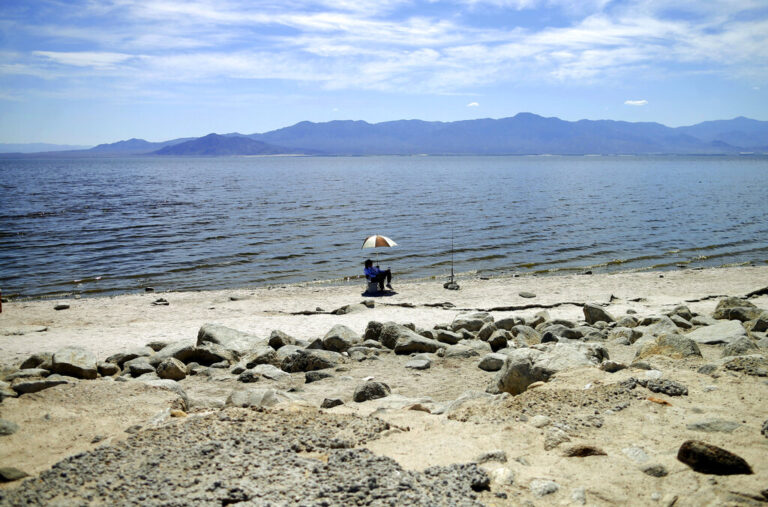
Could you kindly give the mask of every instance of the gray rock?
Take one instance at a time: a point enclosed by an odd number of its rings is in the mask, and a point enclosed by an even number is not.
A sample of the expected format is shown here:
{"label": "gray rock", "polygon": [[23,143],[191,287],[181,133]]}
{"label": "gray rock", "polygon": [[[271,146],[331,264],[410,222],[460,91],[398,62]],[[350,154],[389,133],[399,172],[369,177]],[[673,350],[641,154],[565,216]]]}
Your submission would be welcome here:
{"label": "gray rock", "polygon": [[351,329],[343,325],[336,325],[330,330],[329,330],[323,338],[323,343],[324,349],[336,352],[343,352],[345,351],[354,345],[362,342],[361,336]]}
{"label": "gray rock", "polygon": [[486,322],[477,333],[476,338],[483,341],[487,341],[496,330],[497,332],[497,328],[494,322]]}
{"label": "gray rock", "polygon": [[21,369],[40,368],[49,369],[52,363],[52,358],[53,354],[49,352],[42,352],[33,354],[23,361],[19,367]]}
{"label": "gray rock", "polygon": [[3,419],[0,419],[0,436],[4,436],[11,435],[17,432],[19,428],[18,424],[14,422]]}
{"label": "gray rock", "polygon": [[588,324],[593,324],[599,321],[610,323],[611,322],[615,322],[615,318],[608,312],[603,308],[597,305],[593,304],[585,304],[583,308],[585,319]]}
{"label": "gray rock", "polygon": [[667,334],[676,334],[680,332],[680,330],[674,322],[667,316],[656,316],[648,318],[652,321],[649,324],[647,318],[642,322],[643,326],[640,330],[644,336],[650,335],[658,337]]}
{"label": "gray rock", "polygon": [[686,428],[693,431],[714,432],[720,432],[731,433],[740,427],[742,425],[735,421],[731,421],[720,419],[708,419],[706,420],[700,421],[688,424]]}
{"label": "gray rock", "polygon": [[688,395],[688,389],[684,385],[674,381],[663,379],[653,379],[647,381],[645,387],[653,392],[666,394],[670,396],[675,396]]}
{"label": "gray rock", "polygon": [[468,314],[464,314],[457,316],[451,324],[451,330],[456,331],[463,329],[474,333],[479,331],[486,323],[493,322],[493,318],[490,314],[483,312]]}
{"label": "gray rock", "polygon": [[642,336],[642,332],[638,330],[626,327],[618,327],[618,326],[608,331],[607,338],[609,340],[616,340],[626,344],[633,344]]}
{"label": "gray rock", "polygon": [[544,449],[547,451],[551,450],[563,443],[570,441],[570,437],[562,429],[555,427],[550,427],[546,432],[545,436],[544,445]]}
{"label": "gray rock", "polygon": [[545,310],[536,313],[532,319],[526,319],[525,325],[535,328],[539,325],[550,320],[551,319],[550,314]]}
{"label": "gray rock", "polygon": [[744,299],[733,297],[728,297],[719,301],[713,315],[714,319],[738,320],[742,322],[758,318],[761,314],[762,310],[758,308],[752,303]]}
{"label": "gray rock", "polygon": [[731,343],[746,335],[746,331],[740,322],[736,321],[721,321],[715,324],[697,329],[685,335],[696,343],[703,344]]}
{"label": "gray rock", "polygon": [[508,345],[508,339],[511,334],[509,331],[498,329],[488,338],[487,342],[488,344],[494,352],[506,348]]}
{"label": "gray rock", "polygon": [[136,379],[149,386],[159,389],[172,392],[179,396],[185,407],[188,405],[188,397],[185,391],[181,385],[175,381],[167,379],[160,379],[158,378],[152,379],[146,378],[148,379]]}
{"label": "gray rock", "polygon": [[667,468],[660,464],[652,464],[641,467],[641,471],[647,475],[659,478],[667,476],[668,474]]}
{"label": "gray rock", "polygon": [[386,347],[393,350],[401,337],[406,337],[416,333],[402,325],[391,322],[387,322],[383,324],[379,337],[379,341]]}
{"label": "gray rock", "polygon": [[683,329],[690,329],[694,326],[690,322],[679,315],[674,314],[669,317],[675,324],[678,328]]}
{"label": "gray rock", "polygon": [[88,351],[79,347],[66,347],[55,352],[52,358],[52,372],[81,379],[95,379],[98,375],[96,360],[94,356]]}
{"label": "gray rock", "polygon": [[537,428],[542,428],[550,424],[551,420],[548,416],[542,415],[538,414],[540,415],[532,416],[528,423]]}
{"label": "gray rock", "polygon": [[380,336],[383,326],[383,324],[377,321],[369,321],[365,330],[363,337],[363,341],[372,340],[378,342],[380,341]]}
{"label": "gray rock", "polygon": [[706,326],[713,325],[719,322],[719,321],[709,316],[702,315],[698,315],[693,317],[690,321],[694,326]]}
{"label": "gray rock", "polygon": [[187,373],[187,368],[182,362],[174,358],[167,358],[158,365],[156,371],[157,375],[162,379],[167,379],[177,381],[184,379]]}
{"label": "gray rock", "polygon": [[296,345],[296,339],[286,333],[279,330],[273,330],[270,335],[268,339],[268,345],[276,350],[286,345]]}
{"label": "gray rock", "polygon": [[283,401],[289,400],[284,394],[272,389],[253,389],[236,389],[231,392],[226,401],[225,405],[245,408],[250,407],[260,407],[267,408],[272,407]]}
{"label": "gray rock", "polygon": [[622,452],[630,459],[639,464],[642,464],[646,462],[650,459],[646,452],[645,452],[643,448],[635,446],[622,449]]}
{"label": "gray rock", "polygon": [[22,478],[30,476],[26,472],[14,467],[0,467],[0,482],[10,482],[22,479]]}
{"label": "gray rock", "polygon": [[124,371],[128,372],[134,377],[138,377],[144,374],[149,373],[154,373],[157,369],[149,363],[148,358],[144,357],[138,357],[124,363]]}
{"label": "gray rock", "polygon": [[686,336],[678,335],[664,335],[656,339],[641,346],[636,353],[636,359],[641,359],[656,355],[662,355],[677,359],[694,356],[701,357],[701,353],[695,341],[692,340]]}
{"label": "gray rock", "polygon": [[421,336],[410,330],[408,333],[403,333],[399,338],[394,348],[395,354],[406,354],[427,352],[428,353],[435,353],[438,349],[446,347],[445,345],[439,342]]}
{"label": "gray rock", "polygon": [[[283,359],[280,366],[282,370],[290,373],[295,372],[304,372],[329,368],[333,367],[343,362],[343,356],[336,352],[324,350],[311,350],[299,349],[294,351]],[[283,347],[280,351],[284,349],[289,347]]]}
{"label": "gray rock", "polygon": [[71,383],[70,382],[60,377],[53,379],[49,378],[38,380],[25,380],[13,384],[12,389],[19,395],[34,393],[59,385]]}
{"label": "gray rock", "polygon": [[437,341],[451,345],[457,344],[463,338],[461,334],[450,331],[448,330],[440,329],[435,331],[437,334],[436,339]]}
{"label": "gray rock", "polygon": [[541,342],[541,334],[532,327],[525,325],[518,325],[513,327],[510,331],[514,337],[520,339],[527,345],[532,345],[537,344]]}
{"label": "gray rock", "polygon": [[579,487],[573,489],[571,493],[571,500],[574,504],[581,505],[586,505],[586,491],[584,487]]}
{"label": "gray rock", "polygon": [[[207,343],[218,345],[227,350],[232,351],[238,356],[242,356],[249,352],[260,345],[265,345],[265,340],[254,335],[226,327],[221,325],[208,323],[201,326],[198,332],[196,346],[200,347]],[[184,362],[188,362],[181,358],[177,358]]]}
{"label": "gray rock", "polygon": [[619,362],[613,361],[608,360],[600,364],[600,369],[609,373],[613,373],[628,368],[625,364]]}
{"label": "gray rock", "polygon": [[724,347],[721,357],[738,356],[744,356],[759,352],[759,348],[751,339],[746,336],[745,335]]}
{"label": "gray rock", "polygon": [[261,379],[261,375],[252,370],[245,370],[239,374],[237,380],[242,383],[253,383],[257,382]]}
{"label": "gray rock", "polygon": [[502,450],[492,450],[494,451],[489,451],[482,454],[472,461],[478,464],[493,462],[506,463],[508,460],[507,454]]}
{"label": "gray rock", "polygon": [[694,470],[701,473],[721,475],[752,474],[753,472],[750,466],[743,458],[724,449],[701,441],[693,440],[688,440],[681,445],[677,455],[677,459],[691,467]]}
{"label": "gray rock", "polygon": [[271,347],[267,345],[260,345],[253,349],[243,357],[243,361],[245,364],[246,368],[252,368],[259,364],[271,364],[275,365],[279,364],[276,351]]}
{"label": "gray rock", "polygon": [[466,345],[462,344],[448,346],[445,350],[444,358],[467,358],[479,356],[479,352],[475,349]]}
{"label": "gray rock", "polygon": [[25,378],[32,378],[47,377],[50,373],[48,370],[40,368],[30,368],[26,369],[21,369],[17,371],[6,376],[5,379],[8,382],[12,381],[16,379]]}
{"label": "gray rock", "polygon": [[555,493],[559,490],[559,486],[556,482],[549,480],[545,480],[535,479],[530,482],[529,487],[532,494],[537,497],[542,497],[551,494]]}
{"label": "gray rock", "polygon": [[305,383],[310,383],[322,380],[328,378],[333,378],[333,375],[327,372],[323,371],[309,371],[305,373]]}
{"label": "gray rock", "polygon": [[559,341],[557,340],[546,340],[545,337],[547,334],[551,334],[559,338],[565,338],[571,340],[577,340],[583,337],[582,333],[573,328],[567,327],[561,324],[555,324],[547,323],[540,331],[542,335],[542,342],[549,341]]}
{"label": "gray rock", "polygon": [[413,359],[405,364],[405,368],[413,369],[418,370],[425,370],[431,368],[431,361],[422,359]]}
{"label": "gray rock", "polygon": [[326,398],[322,401],[321,406],[321,408],[326,409],[335,408],[333,407],[339,406],[344,404],[344,403],[341,399],[337,398]]}
{"label": "gray rock", "polygon": [[619,318],[616,322],[616,326],[618,327],[633,328],[637,327],[638,323],[637,319],[630,315],[626,315]]}
{"label": "gray rock", "polygon": [[254,367],[253,370],[256,373],[268,379],[277,381],[285,378],[289,378],[291,376],[289,374],[276,367],[272,365],[266,364],[262,364]]}
{"label": "gray rock", "polygon": [[493,353],[492,354],[488,354],[482,358],[478,366],[481,369],[485,371],[492,372],[499,371],[503,366],[507,356],[503,354]]}
{"label": "gray rock", "polygon": [[0,381],[0,403],[6,398],[10,398],[17,397],[18,393],[12,389],[10,384],[6,382]]}
{"label": "gray rock", "polygon": [[57,304],[54,306],[54,310],[61,311],[61,310],[65,310],[70,308],[70,305],[65,303],[59,303],[61,304]]}
{"label": "gray rock", "polygon": [[511,331],[514,326],[520,325],[524,325],[525,321],[518,317],[507,317],[495,321],[495,326],[496,324],[497,329],[501,329]]}
{"label": "gray rock", "polygon": [[391,390],[387,384],[381,382],[369,381],[357,386],[353,395],[353,400],[358,403],[376,399],[383,398],[391,394]]}
{"label": "gray rock", "polygon": [[152,356],[155,350],[147,346],[130,349],[130,350],[117,353],[110,356],[106,359],[107,362],[116,364],[122,369],[125,362],[141,357],[147,357]]}
{"label": "gray rock", "polygon": [[97,365],[97,370],[99,374],[104,377],[114,376],[120,372],[120,368],[115,364],[108,362],[99,362]]}
{"label": "gray rock", "polygon": [[164,340],[154,340],[148,343],[144,346],[151,348],[154,352],[156,352],[162,349],[167,346],[171,342]]}

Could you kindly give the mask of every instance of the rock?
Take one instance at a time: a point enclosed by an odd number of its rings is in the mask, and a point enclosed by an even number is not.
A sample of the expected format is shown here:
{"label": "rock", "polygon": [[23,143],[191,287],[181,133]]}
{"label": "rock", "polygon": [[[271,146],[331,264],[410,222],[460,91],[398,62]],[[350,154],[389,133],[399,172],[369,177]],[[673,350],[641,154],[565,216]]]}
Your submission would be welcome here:
{"label": "rock", "polygon": [[518,325],[513,327],[510,331],[514,337],[520,339],[527,345],[532,345],[537,344],[541,342],[541,334],[532,327],[525,325]]}
{"label": "rock", "polygon": [[346,305],[335,310],[331,311],[331,314],[338,315],[343,315],[352,313],[356,313],[364,311],[369,307],[361,303],[354,304]]}
{"label": "rock", "polygon": [[680,383],[664,379],[653,379],[647,381],[645,387],[653,392],[666,394],[670,396],[675,396],[688,395],[688,389]]}
{"label": "rock", "polygon": [[625,448],[621,450],[628,458],[639,464],[645,463],[650,459],[646,452],[640,447],[634,446],[632,447]]}
{"label": "rock", "polygon": [[377,321],[369,321],[363,335],[363,340],[373,340],[379,342],[380,340],[380,336],[383,326],[383,324]]}
{"label": "rock", "polygon": [[39,353],[33,354],[23,361],[19,367],[19,369],[42,368],[48,369],[51,367],[53,354],[48,352],[43,352]]}
{"label": "rock", "polygon": [[410,330],[408,333],[403,333],[399,338],[394,348],[395,354],[406,354],[427,352],[428,353],[433,353],[446,346],[434,340],[431,340],[421,336]]}
{"label": "rock", "polygon": [[625,327],[618,327],[618,326],[608,331],[607,340],[621,340],[622,343],[627,344],[632,344],[636,342],[638,338],[642,337],[642,333],[638,330]]}
{"label": "rock", "polygon": [[472,461],[478,464],[481,464],[489,462],[493,462],[506,463],[508,460],[507,454],[502,450],[495,450],[493,451],[485,452]]}
{"label": "rock", "polygon": [[588,324],[594,324],[599,321],[608,322],[606,323],[615,322],[615,318],[603,308],[597,305],[593,304],[585,304],[583,307],[583,311],[585,319]]}
{"label": "rock", "polygon": [[720,432],[731,433],[742,425],[735,421],[731,421],[720,419],[710,419],[688,424],[686,428],[693,431],[716,432]]}
{"label": "rock", "polygon": [[678,315],[671,315],[670,318],[675,324],[678,328],[685,329],[690,329],[694,326],[689,321]]}
{"label": "rock", "polygon": [[768,360],[761,355],[750,355],[748,356],[738,356],[724,359],[723,367],[727,370],[741,372],[747,375],[764,377],[768,376]]}
{"label": "rock", "polygon": [[549,480],[545,480],[535,479],[530,482],[529,488],[532,494],[537,497],[542,497],[551,494],[555,493],[559,490],[559,486],[556,482]]}
{"label": "rock", "polygon": [[746,336],[742,336],[733,342],[725,346],[720,357],[739,356],[744,356],[759,352],[759,348],[751,339]]}
{"label": "rock", "polygon": [[60,377],[52,379],[50,378],[39,380],[23,380],[12,385],[12,389],[19,395],[28,394],[41,391],[58,385],[71,383],[70,382]]}
{"label": "rock", "polygon": [[731,343],[746,335],[746,331],[740,322],[736,321],[720,321],[713,325],[697,329],[689,333],[685,336],[699,344]]}
{"label": "rock", "polygon": [[693,440],[688,440],[681,445],[677,455],[677,459],[686,464],[696,471],[702,473],[720,475],[750,474],[754,473],[748,463],[742,458],[724,449],[701,441]]}
{"label": "rock", "polygon": [[239,374],[237,380],[242,383],[253,383],[257,382],[261,379],[261,375],[252,370],[246,370]]}
{"label": "rock", "polygon": [[0,419],[0,436],[4,436],[11,435],[17,432],[19,428],[18,424],[14,422],[3,419]]}
{"label": "rock", "polygon": [[134,377],[138,377],[144,374],[149,373],[154,373],[157,369],[149,363],[148,358],[144,357],[138,357],[124,363],[124,371],[129,372]]}
{"label": "rock", "polygon": [[57,304],[54,306],[54,310],[61,311],[61,310],[65,310],[70,308],[70,305],[65,303],[59,303],[61,304]]}
{"label": "rock", "polygon": [[463,338],[461,334],[450,331],[449,330],[439,329],[437,332],[436,340],[442,343],[453,345],[457,344]]}
{"label": "rock", "polygon": [[66,347],[54,353],[52,359],[52,372],[81,379],[95,379],[98,375],[95,357],[88,351],[82,348],[76,347]]}
{"label": "rock", "polygon": [[144,346],[151,348],[154,352],[156,352],[162,349],[170,343],[170,342],[163,340],[154,340],[148,343]]}
{"label": "rock", "polygon": [[425,370],[431,368],[431,361],[423,359],[414,359],[405,364],[405,368],[413,369],[418,370]]}
{"label": "rock", "polygon": [[524,320],[518,317],[505,317],[494,322],[498,330],[499,329],[510,331],[512,330],[512,328],[518,325],[523,325],[525,324]]}
{"label": "rock", "polygon": [[97,365],[97,370],[99,374],[104,377],[114,376],[120,372],[120,368],[115,364],[108,362],[99,362]]}
{"label": "rock", "polygon": [[10,482],[18,480],[30,476],[26,472],[14,467],[0,467],[0,482]]}
{"label": "rock", "polygon": [[525,324],[530,327],[535,328],[539,325],[550,320],[551,319],[550,314],[545,310],[536,313],[530,320],[526,320]]}
{"label": "rock", "polygon": [[164,298],[159,298],[152,302],[152,305],[159,306],[169,306],[169,302]]}
{"label": "rock", "polygon": [[12,389],[9,383],[0,380],[0,403],[6,398],[18,397],[18,393]]}
{"label": "rock", "polygon": [[561,429],[556,427],[550,427],[547,431],[545,435],[544,445],[544,449],[547,451],[551,450],[563,443],[570,441],[570,437]]}
{"label": "rock", "polygon": [[680,335],[673,334],[671,335],[663,335],[655,340],[642,345],[638,350],[635,357],[637,359],[646,358],[655,355],[662,355],[677,359],[694,356],[701,357],[701,353],[696,343],[688,337]]}
{"label": "rock", "polygon": [[761,434],[763,434],[767,439],[768,437],[768,418],[763,424],[761,430]]}
{"label": "rock", "polygon": [[643,335],[649,335],[658,337],[667,334],[676,334],[680,332],[680,330],[674,322],[667,316],[655,316],[648,318],[652,321],[646,324],[647,320],[645,320],[640,324],[645,324],[641,330]]}
{"label": "rock", "polygon": [[261,345],[256,347],[244,356],[243,361],[245,364],[246,368],[252,368],[259,364],[271,364],[275,365],[279,364],[276,351],[271,347],[267,345]]}
{"label": "rock", "polygon": [[188,360],[196,362],[202,365],[214,367],[228,368],[230,364],[235,364],[238,360],[239,356],[238,352],[225,346],[212,342],[203,342],[202,345],[195,346],[192,350]]}
{"label": "rock", "polygon": [[345,351],[354,345],[362,342],[361,337],[354,331],[343,325],[336,325],[330,330],[329,330],[323,338],[323,343],[324,349],[337,352],[343,352]]}
{"label": "rock", "polygon": [[[265,345],[265,340],[251,334],[243,332],[220,325],[207,323],[200,327],[198,333],[196,346],[201,346],[207,343],[217,344],[227,350],[235,352],[238,356],[242,356],[249,352],[260,345]],[[185,362],[184,359],[177,358]]]}
{"label": "rock", "polygon": [[258,374],[265,378],[275,381],[290,377],[289,374],[276,367],[272,365],[266,364],[262,364],[254,367],[252,371]]}
{"label": "rock", "polygon": [[752,332],[763,332],[768,331],[768,312],[764,312],[757,318],[752,320],[745,323],[745,327]]}
{"label": "rock", "polygon": [[20,369],[15,372],[10,374],[5,377],[5,381],[9,382],[16,379],[23,378],[30,378],[47,377],[50,373],[48,370],[40,368],[30,368],[26,369]]}
{"label": "rock", "polygon": [[157,375],[162,379],[168,379],[176,381],[182,380],[186,377],[187,371],[186,366],[180,360],[173,358],[167,358],[158,365],[156,371]]}
{"label": "rock", "polygon": [[343,405],[344,403],[341,399],[337,398],[325,398],[322,402],[321,404],[321,408],[325,409],[329,409],[338,406]]}
{"label": "rock", "polygon": [[550,424],[551,421],[550,418],[544,415],[535,415],[529,420],[529,424],[537,428],[542,428]]}
{"label": "rock", "polygon": [[613,373],[628,368],[625,364],[618,362],[609,360],[604,362],[600,364],[600,369],[609,373]]}
{"label": "rock", "polygon": [[267,408],[272,407],[283,401],[288,399],[285,395],[273,389],[236,389],[231,392],[226,401],[225,405],[246,408],[250,407]]}
{"label": "rock", "polygon": [[490,471],[492,480],[496,483],[501,485],[512,486],[515,482],[515,475],[513,470],[507,467],[501,467],[493,469],[491,472]]}
{"label": "rock", "polygon": [[467,358],[479,356],[479,354],[477,350],[473,348],[466,345],[460,344],[448,346],[445,350],[444,357],[449,358]]}
{"label": "rock", "polygon": [[652,464],[641,467],[641,471],[647,475],[659,478],[667,476],[668,474],[667,468],[660,464]]}
{"label": "rock", "polygon": [[170,343],[153,355],[149,357],[149,361],[153,366],[157,366],[164,360],[170,357],[173,357],[186,364],[190,362],[194,361],[195,349],[195,345],[190,342],[185,340]]}
{"label": "rock", "polygon": [[586,491],[584,487],[579,487],[573,489],[571,493],[571,500],[574,504],[581,505],[586,505]]}
{"label": "rock", "polygon": [[486,322],[477,333],[476,338],[483,341],[487,341],[490,337],[497,329],[496,325],[492,322]]}
{"label": "rock", "polygon": [[728,297],[719,301],[713,315],[714,319],[738,320],[742,322],[755,319],[759,317],[763,311],[750,302],[746,300],[734,297]]}
{"label": "rock", "polygon": [[607,455],[603,450],[597,447],[589,445],[576,445],[564,449],[562,455],[565,457],[580,457],[599,456],[603,456]]}
{"label": "rock", "polygon": [[500,329],[498,329],[488,338],[487,342],[493,351],[495,352],[504,348],[508,347],[508,331]]}
{"label": "rock", "polygon": [[637,319],[630,315],[626,315],[619,318],[616,322],[616,326],[618,327],[633,328],[637,327],[638,323]]}
{"label": "rock", "polygon": [[332,374],[322,371],[309,371],[305,373],[305,383],[310,383],[322,380],[328,378],[333,378]]}
{"label": "rock", "polygon": [[536,294],[531,292],[524,291],[520,291],[518,295],[523,298],[535,298],[536,296]]}
{"label": "rock", "polygon": [[285,333],[279,330],[273,330],[268,338],[268,342],[269,346],[276,350],[286,345],[296,345],[296,339]]}
{"label": "rock", "polygon": [[478,366],[481,369],[485,371],[492,372],[498,371],[502,368],[507,356],[503,354],[493,353],[492,354],[488,354],[482,358]]}
{"label": "rock", "polygon": [[477,332],[488,322],[493,322],[493,318],[490,314],[483,312],[478,312],[480,313],[458,315],[451,324],[451,329],[454,331],[465,329],[471,332]]}
{"label": "rock", "polygon": [[544,339],[548,333],[559,338],[565,338],[571,340],[577,340],[582,338],[582,334],[574,329],[565,326],[561,324],[549,324],[544,327],[542,327],[540,331],[542,335],[542,342],[551,341],[555,342],[559,340]]}
{"label": "rock", "polygon": [[402,325],[391,322],[387,322],[382,325],[382,328],[379,337],[379,341],[386,347],[390,349],[394,349],[399,339],[403,336],[409,336],[413,331]]}
{"label": "rock", "polygon": [[[324,350],[311,350],[299,349],[294,351],[283,359],[280,366],[282,370],[290,373],[295,372],[304,372],[329,368],[336,366],[344,360],[340,353]],[[281,351],[286,348],[288,347],[282,347]]]}
{"label": "rock", "polygon": [[369,381],[357,386],[353,395],[353,400],[358,403],[375,399],[383,398],[391,394],[391,390],[387,384],[381,382]]}
{"label": "rock", "polygon": [[147,346],[132,349],[124,352],[120,352],[109,356],[106,360],[107,362],[117,364],[121,369],[126,362],[141,357],[148,357],[153,355],[154,350]]}

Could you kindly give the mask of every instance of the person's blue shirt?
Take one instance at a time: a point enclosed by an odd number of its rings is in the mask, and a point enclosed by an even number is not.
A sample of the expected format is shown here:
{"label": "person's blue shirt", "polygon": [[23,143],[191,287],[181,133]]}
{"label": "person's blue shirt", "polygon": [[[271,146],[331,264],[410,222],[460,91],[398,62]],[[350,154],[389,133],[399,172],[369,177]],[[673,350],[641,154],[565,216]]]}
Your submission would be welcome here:
{"label": "person's blue shirt", "polygon": [[364,274],[370,279],[372,279],[382,272],[378,267],[373,266],[364,268]]}

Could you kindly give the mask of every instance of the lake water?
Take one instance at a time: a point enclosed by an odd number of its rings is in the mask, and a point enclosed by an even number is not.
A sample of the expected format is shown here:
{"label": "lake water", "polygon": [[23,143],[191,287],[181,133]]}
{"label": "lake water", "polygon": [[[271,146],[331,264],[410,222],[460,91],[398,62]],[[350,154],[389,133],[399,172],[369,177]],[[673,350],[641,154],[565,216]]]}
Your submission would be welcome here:
{"label": "lake water", "polygon": [[76,292],[84,295],[129,292],[151,285],[158,290],[190,290],[256,286],[316,280],[338,280],[361,274],[363,260],[376,252],[359,248],[367,234],[383,234],[400,243],[395,249],[378,249],[382,267],[390,265],[398,278],[444,277],[450,270],[452,232],[456,273],[475,271],[488,276],[505,273],[635,270],[768,262],[768,157],[254,157],[244,158],[0,159],[0,287],[4,296],[46,296]]}

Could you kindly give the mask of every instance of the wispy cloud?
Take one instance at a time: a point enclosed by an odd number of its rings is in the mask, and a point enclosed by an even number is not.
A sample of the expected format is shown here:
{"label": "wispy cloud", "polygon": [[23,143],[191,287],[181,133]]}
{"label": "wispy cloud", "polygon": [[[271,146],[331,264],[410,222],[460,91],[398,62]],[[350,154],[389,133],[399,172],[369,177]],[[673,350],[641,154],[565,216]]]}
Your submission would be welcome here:
{"label": "wispy cloud", "polygon": [[641,99],[643,100],[627,100],[623,103],[626,105],[633,106],[644,106],[648,104],[647,100]]}
{"label": "wispy cloud", "polygon": [[466,107],[479,107],[479,103],[477,102],[471,102],[467,104]]}

